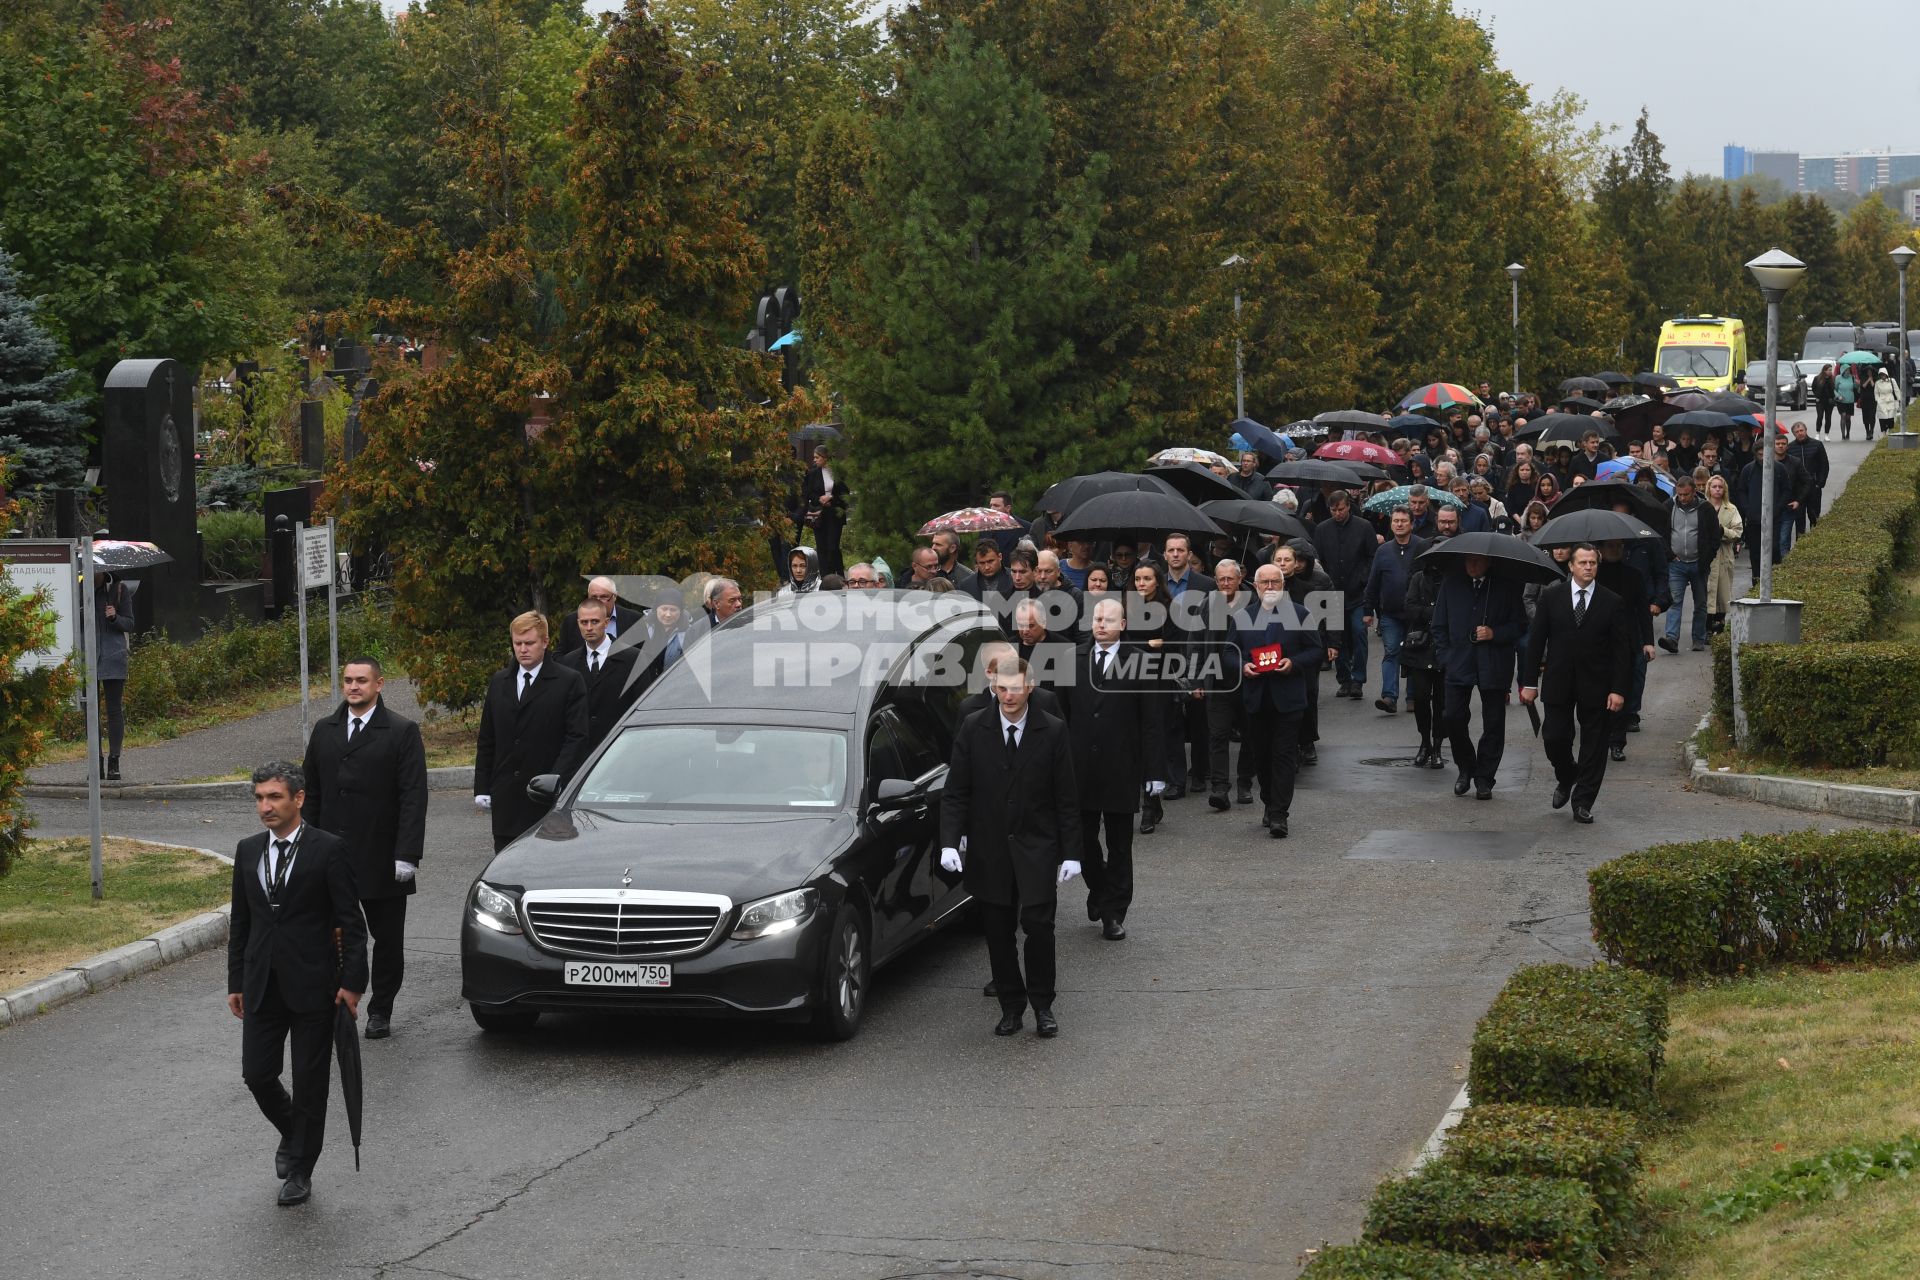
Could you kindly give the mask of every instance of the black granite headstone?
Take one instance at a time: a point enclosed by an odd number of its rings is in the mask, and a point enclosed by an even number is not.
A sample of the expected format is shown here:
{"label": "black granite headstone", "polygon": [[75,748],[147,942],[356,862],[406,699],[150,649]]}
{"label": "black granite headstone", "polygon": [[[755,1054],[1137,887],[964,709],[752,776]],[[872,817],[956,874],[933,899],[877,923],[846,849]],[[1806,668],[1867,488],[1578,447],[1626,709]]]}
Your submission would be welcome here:
{"label": "black granite headstone", "polygon": [[[291,537],[275,536],[276,530],[284,528],[290,532],[294,525],[311,522],[312,494],[308,487],[302,485],[287,488],[266,490],[263,495],[263,509],[269,538],[272,584],[270,615],[277,618],[295,603],[296,577],[296,553]],[[280,517],[285,517],[285,526],[280,525]]]}
{"label": "black granite headstone", "polygon": [[326,463],[325,448],[324,408],[323,402],[310,400],[300,403],[300,458],[303,465],[317,469],[324,468]]}
{"label": "black granite headstone", "polygon": [[199,635],[202,612],[198,572],[192,393],[196,375],[170,359],[121,360],[108,374],[104,390],[103,477],[111,537],[154,542],[174,559],[145,572],[149,617],[174,638],[187,641]]}

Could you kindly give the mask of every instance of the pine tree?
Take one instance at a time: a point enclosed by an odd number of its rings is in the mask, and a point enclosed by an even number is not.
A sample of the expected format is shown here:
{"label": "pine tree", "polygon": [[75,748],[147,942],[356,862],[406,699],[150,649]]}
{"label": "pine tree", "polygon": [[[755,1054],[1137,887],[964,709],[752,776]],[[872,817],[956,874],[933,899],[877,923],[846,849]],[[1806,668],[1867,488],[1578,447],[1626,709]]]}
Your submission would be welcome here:
{"label": "pine tree", "polygon": [[58,367],[58,347],[38,322],[35,301],[24,296],[10,253],[0,247],[0,455],[10,463],[11,481],[17,488],[76,487],[83,483],[88,420],[84,401],[73,394],[74,370]]}
{"label": "pine tree", "polygon": [[1601,227],[1617,247],[1628,273],[1625,303],[1630,327],[1626,338],[1628,351],[1652,354],[1665,313],[1664,285],[1671,273],[1669,261],[1672,244],[1668,220],[1671,182],[1663,146],[1650,127],[1647,112],[1643,109],[1628,145],[1610,155],[1594,192],[1595,211]]}
{"label": "pine tree", "polygon": [[849,305],[856,330],[874,339],[840,351],[828,374],[847,400],[849,432],[856,445],[847,469],[861,543],[893,557],[905,550],[904,534],[938,511],[983,502],[987,490],[1005,486],[1020,504],[1032,501],[1049,481],[1105,460],[1100,424],[1111,419],[1125,390],[1101,381],[1094,365],[1080,360],[1075,334],[1100,285],[1088,251],[1100,214],[1104,160],[1093,158],[1082,177],[1053,188],[1047,160],[1053,132],[1038,92],[1012,72],[1000,51],[961,30],[949,34],[940,53],[908,73],[896,114],[879,131],[855,238],[864,251]]}

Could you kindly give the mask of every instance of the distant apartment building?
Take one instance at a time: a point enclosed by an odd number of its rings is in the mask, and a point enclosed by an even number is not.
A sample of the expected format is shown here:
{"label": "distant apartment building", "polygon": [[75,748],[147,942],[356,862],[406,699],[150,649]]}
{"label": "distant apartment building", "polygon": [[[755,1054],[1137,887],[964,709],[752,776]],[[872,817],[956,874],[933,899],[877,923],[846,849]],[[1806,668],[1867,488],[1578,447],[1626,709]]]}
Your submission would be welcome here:
{"label": "distant apartment building", "polygon": [[1901,207],[1904,218],[1911,225],[1920,225],[1920,188],[1912,188],[1901,193]]}
{"label": "distant apartment building", "polygon": [[1920,178],[1920,153],[1848,153],[1824,155],[1804,155],[1795,152],[1751,150],[1737,145],[1723,146],[1723,176],[1730,182],[1749,175],[1759,175],[1779,181],[1787,190],[1804,192],[1839,191],[1861,194]]}
{"label": "distant apartment building", "polygon": [[1723,179],[1728,182],[1738,181],[1752,172],[1750,153],[1743,147],[1729,144],[1723,147]]}

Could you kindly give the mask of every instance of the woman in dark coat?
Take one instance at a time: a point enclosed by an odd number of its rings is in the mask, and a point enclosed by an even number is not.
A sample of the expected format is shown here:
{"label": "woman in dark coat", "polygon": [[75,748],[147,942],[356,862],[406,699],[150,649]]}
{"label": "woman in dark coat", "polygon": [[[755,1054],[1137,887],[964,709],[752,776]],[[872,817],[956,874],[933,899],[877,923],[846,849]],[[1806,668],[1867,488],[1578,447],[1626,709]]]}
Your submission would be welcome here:
{"label": "woman in dark coat", "polygon": [[814,530],[815,547],[819,554],[821,575],[845,573],[840,549],[841,535],[846,519],[845,503],[848,495],[831,468],[829,450],[823,445],[814,448],[811,465],[803,480],[802,491],[805,524]]}
{"label": "woman in dark coat", "polygon": [[[1126,637],[1144,646],[1164,659],[1169,641],[1178,641],[1182,635],[1172,617],[1173,598],[1167,587],[1164,567],[1157,561],[1144,561],[1133,568],[1133,586],[1138,599],[1129,602],[1131,612],[1144,608],[1158,615],[1158,626],[1133,626],[1130,616]],[[1184,702],[1190,695],[1189,689],[1179,687],[1173,680],[1162,681],[1167,700],[1162,709],[1161,725],[1167,769],[1174,776],[1168,780],[1167,798],[1176,799],[1184,795],[1187,770],[1176,763],[1186,760],[1186,724]]]}
{"label": "woman in dark coat", "polygon": [[129,665],[129,635],[135,628],[130,592],[109,574],[96,574],[94,622],[98,646],[96,674],[104,717],[103,727],[107,743],[107,754],[101,763],[102,776],[109,781],[120,780],[120,763],[125,727],[123,700]]}
{"label": "woman in dark coat", "polygon": [[1440,665],[1432,642],[1430,626],[1441,571],[1437,566],[1420,568],[1409,577],[1402,617],[1405,631],[1399,654],[1399,669],[1409,678],[1410,702],[1421,742],[1413,764],[1436,769],[1443,767],[1442,748],[1443,737],[1442,718],[1444,686]]}

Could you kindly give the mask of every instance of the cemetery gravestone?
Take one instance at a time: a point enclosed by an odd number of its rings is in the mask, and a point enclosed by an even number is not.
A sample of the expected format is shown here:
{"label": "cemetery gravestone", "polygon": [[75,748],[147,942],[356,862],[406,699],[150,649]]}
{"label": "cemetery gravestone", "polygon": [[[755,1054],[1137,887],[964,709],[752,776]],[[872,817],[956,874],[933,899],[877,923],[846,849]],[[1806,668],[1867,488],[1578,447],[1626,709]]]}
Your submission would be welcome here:
{"label": "cemetery gravestone", "polygon": [[171,562],[142,571],[151,588],[145,593],[152,622],[177,640],[191,640],[199,634],[202,609],[198,569],[192,394],[195,375],[170,359],[120,360],[109,373],[104,390],[103,481],[107,497],[109,532],[113,538],[153,542],[173,557]]}

